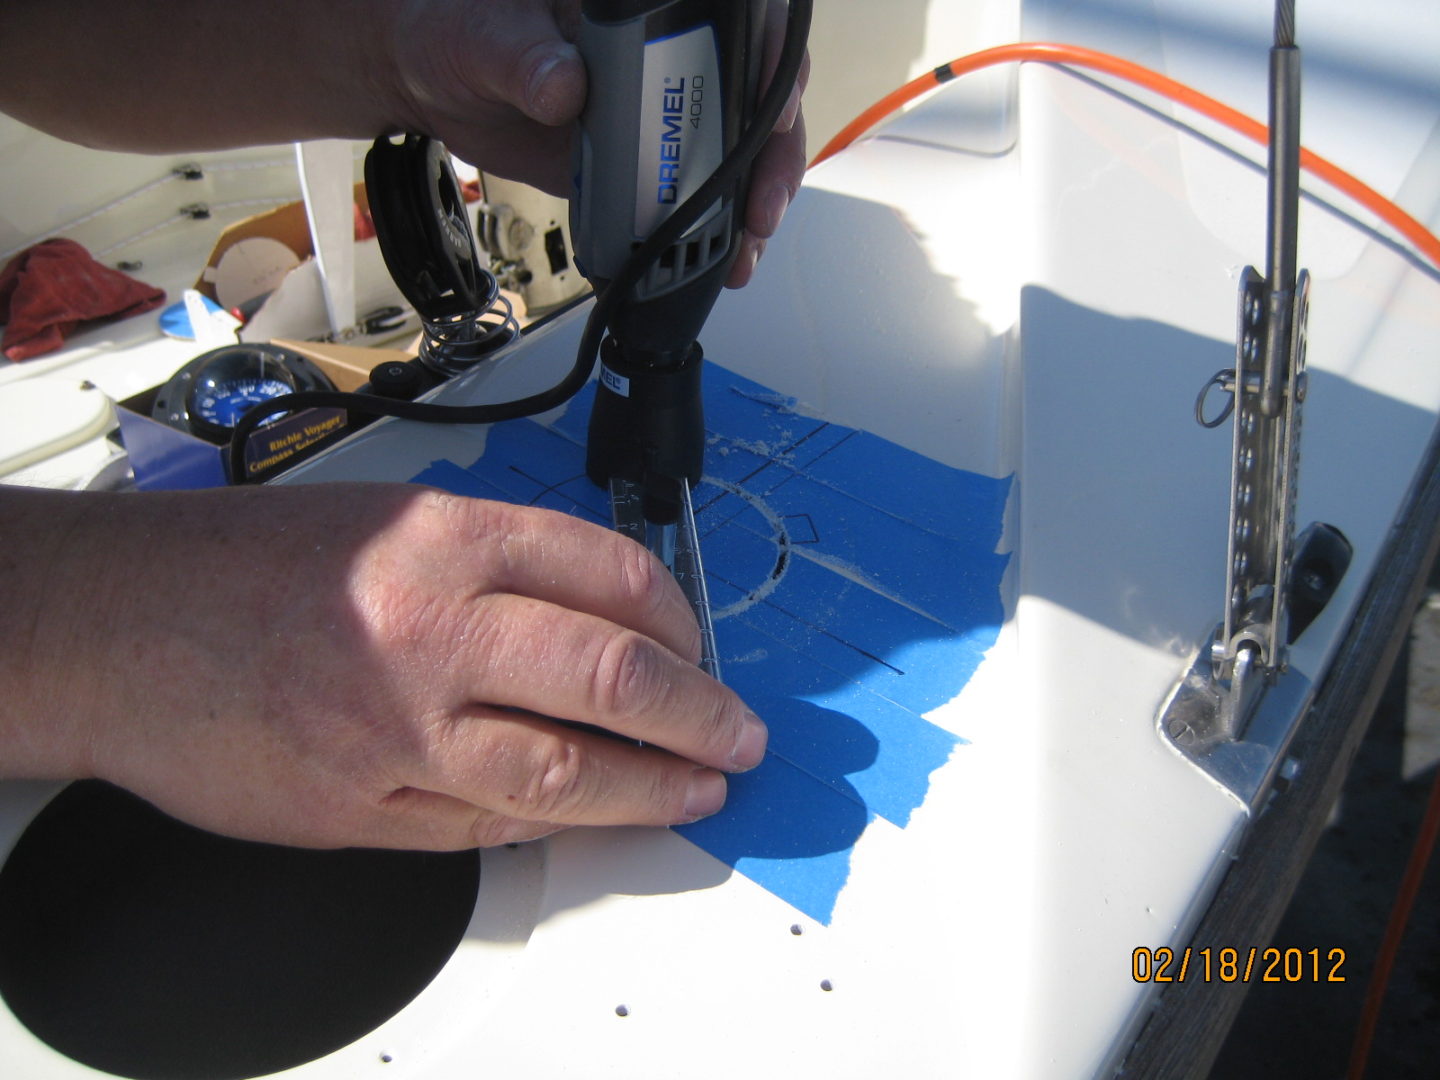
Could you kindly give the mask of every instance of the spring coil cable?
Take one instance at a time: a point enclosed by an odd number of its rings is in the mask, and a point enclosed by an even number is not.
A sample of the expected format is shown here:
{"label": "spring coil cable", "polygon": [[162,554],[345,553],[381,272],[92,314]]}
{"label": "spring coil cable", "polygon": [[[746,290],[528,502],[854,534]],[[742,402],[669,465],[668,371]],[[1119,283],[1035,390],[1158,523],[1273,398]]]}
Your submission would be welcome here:
{"label": "spring coil cable", "polygon": [[426,367],[440,375],[450,377],[467,370],[480,359],[512,341],[519,335],[520,327],[510,299],[501,292],[496,277],[482,268],[478,268],[477,279],[485,290],[475,311],[436,319],[421,317],[423,333],[419,359]]}

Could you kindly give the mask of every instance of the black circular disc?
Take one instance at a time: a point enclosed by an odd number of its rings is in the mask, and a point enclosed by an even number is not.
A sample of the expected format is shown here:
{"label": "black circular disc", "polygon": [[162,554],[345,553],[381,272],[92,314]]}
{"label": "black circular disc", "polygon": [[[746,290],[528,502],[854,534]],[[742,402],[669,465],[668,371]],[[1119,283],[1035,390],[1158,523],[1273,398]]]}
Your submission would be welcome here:
{"label": "black circular disc", "polygon": [[220,837],[175,821],[138,798],[107,784],[91,781],[70,785],[36,816],[0,872],[0,997],[34,1035],[76,1061],[117,1075],[148,1080],[239,1080],[302,1064],[351,1043],[396,1013],[429,983],[461,941],[475,903],[481,865],[476,851],[442,854],[354,849],[321,851],[287,848]]}

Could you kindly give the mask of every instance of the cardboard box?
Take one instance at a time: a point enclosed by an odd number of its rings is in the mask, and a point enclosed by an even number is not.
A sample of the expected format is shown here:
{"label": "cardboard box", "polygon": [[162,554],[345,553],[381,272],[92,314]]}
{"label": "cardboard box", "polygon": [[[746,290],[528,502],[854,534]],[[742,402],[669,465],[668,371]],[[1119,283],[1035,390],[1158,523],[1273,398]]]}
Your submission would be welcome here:
{"label": "cardboard box", "polygon": [[[230,250],[243,241],[261,239],[276,241],[285,246],[301,261],[314,256],[314,247],[304,201],[295,201],[249,217],[225,228],[217,240],[206,263],[193,287],[211,299],[224,304],[215,287],[221,262]],[[253,291],[243,290],[250,294],[224,298],[236,303],[272,289],[278,282],[256,283]],[[365,184],[359,183],[352,189],[357,207],[368,207]]]}

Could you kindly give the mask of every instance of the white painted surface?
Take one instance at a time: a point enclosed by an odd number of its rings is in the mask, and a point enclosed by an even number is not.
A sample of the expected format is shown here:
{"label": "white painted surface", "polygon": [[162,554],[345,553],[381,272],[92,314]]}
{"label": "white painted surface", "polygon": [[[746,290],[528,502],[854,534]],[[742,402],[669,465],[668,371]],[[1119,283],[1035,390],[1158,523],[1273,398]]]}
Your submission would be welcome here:
{"label": "white painted surface", "polygon": [[[931,718],[971,741],[935,778],[929,801],[903,833],[880,822],[864,833],[831,927],[819,927],[672,834],[645,829],[570,833],[485,863],[486,918],[508,910],[523,930],[478,930],[422,996],[372,1035],[292,1076],[353,1078],[391,1052],[386,1077],[459,1077],[484,1069],[533,1076],[639,1077],[756,1075],[1049,1077],[1107,1075],[1144,1018],[1150,989],[1130,981],[1131,949],[1184,941],[1233,851],[1246,818],[1240,804],[1157,739],[1154,710],[1219,612],[1229,438],[1197,428],[1189,413],[1200,384],[1230,359],[1236,274],[1262,257],[1261,181],[1255,169],[1076,76],[1034,66],[1017,77],[1018,106],[976,112],[958,89],[815,173],[748,290],[724,298],[706,331],[707,354],[839,422],[861,426],[950,465],[1017,479],[1003,546],[1014,553],[1006,588],[1008,623],[965,693]],[[1335,601],[1294,651],[1296,669],[1316,676],[1345,625],[1440,408],[1440,283],[1434,273],[1314,201],[1307,205],[1300,257],[1315,271],[1300,517],[1336,523],[1355,544],[1356,560]],[[1406,138],[1322,105],[1335,88],[1317,63],[1306,135],[1435,222],[1432,146],[1440,95],[1407,101]],[[1035,7],[1037,25],[1086,45],[1131,44],[1135,58],[1199,78],[1222,45],[1176,5]],[[385,423],[301,471],[298,479],[407,478],[434,458],[473,459],[481,446],[474,432]],[[537,335],[484,377],[461,381],[448,398],[503,400],[546,384],[567,364],[579,328],[573,316]],[[0,1009],[0,1046],[32,1076],[53,1080],[92,1075],[41,1048]],[[1393,71],[1424,84],[1440,35],[1423,17],[1418,31],[1395,38]],[[44,798],[43,786],[0,784],[0,850]],[[1344,5],[1305,5],[1301,38],[1312,21],[1343,76]],[[1204,28],[1228,27],[1241,3],[1207,7]]]}
{"label": "white painted surface", "polygon": [[5,476],[49,457],[72,449],[101,434],[115,423],[110,400],[101,393],[58,379],[34,379],[0,388],[0,414],[8,418],[0,431],[0,476]]}
{"label": "white painted surface", "polygon": [[312,241],[324,288],[325,307],[330,331],[337,333],[354,326],[358,313],[356,305],[354,218],[352,191],[354,167],[352,144],[347,140],[331,139],[297,143],[295,149]]}
{"label": "white painted surface", "polygon": [[[1263,181],[1256,169],[1075,76],[1035,66],[1019,75],[1021,131],[1016,153],[995,159],[966,151],[1004,145],[1009,113],[945,126],[921,111],[815,173],[750,289],[723,299],[706,333],[707,353],[834,420],[863,427],[950,464],[1018,479],[1012,526],[1011,622],[970,690],[933,717],[972,741],[936,779],[930,801],[908,831],[867,831],[833,924],[806,941],[838,986],[833,996],[808,995],[783,937],[757,947],[784,909],[736,876],[697,895],[619,899],[626,886],[537,928],[531,947],[559,932],[578,954],[598,941],[618,973],[564,992],[596,1046],[620,1054],[632,1076],[664,1071],[599,1004],[682,991],[686,1006],[653,1018],[654,1038],[703,1039],[712,1019],[741,999],[754,1044],[833,1075],[1089,1075],[1110,1069],[1144,1019],[1149,989],[1130,980],[1131,949],[1184,941],[1228,862],[1246,821],[1242,805],[1156,738],[1154,713],[1218,611],[1223,565],[1229,438],[1197,427],[1189,415],[1199,385],[1230,360],[1237,270],[1263,255]],[[1317,674],[1360,591],[1440,405],[1433,355],[1435,279],[1315,202],[1308,206],[1301,252],[1318,249],[1301,518],[1333,521],[1356,543],[1357,561],[1335,605],[1294,653],[1298,670]],[[601,851],[649,865],[643,833],[601,840],[570,837],[549,847],[551,881],[584,879]],[[1360,133],[1334,142],[1364,164],[1378,153]],[[716,944],[671,937],[668,927],[701,926]],[[665,961],[624,958],[658,936]],[[904,1039],[885,1035],[882,1016],[903,1016]],[[1336,241],[1360,251],[1360,260],[1326,258]],[[717,1076],[736,1067],[726,1056],[694,1072]],[[1358,453],[1354,430],[1386,433]],[[1214,157],[1199,175],[1185,163],[1201,151]],[[1197,198],[1195,188],[1229,192],[1224,200]],[[942,95],[931,107],[941,117],[955,109]],[[686,976],[699,965],[709,973],[702,987]],[[560,1057],[536,1067],[563,1072]]]}

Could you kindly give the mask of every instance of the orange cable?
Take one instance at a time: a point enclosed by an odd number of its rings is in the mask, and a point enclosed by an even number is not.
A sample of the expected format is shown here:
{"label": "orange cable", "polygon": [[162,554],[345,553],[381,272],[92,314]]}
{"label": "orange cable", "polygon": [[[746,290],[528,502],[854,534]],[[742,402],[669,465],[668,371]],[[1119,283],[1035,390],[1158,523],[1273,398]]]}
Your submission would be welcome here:
{"label": "orange cable", "polygon": [[1359,1080],[1364,1074],[1371,1044],[1391,972],[1431,854],[1440,831],[1440,768],[1437,768],[1426,809],[1377,955],[1353,1045],[1347,1074],[1348,1080]]}
{"label": "orange cable", "polygon": [[[1268,127],[1245,114],[1169,77],[1113,55],[1078,46],[1041,42],[1027,42],[989,48],[957,59],[915,79],[876,102],[834,136],[810,163],[812,167],[846,148],[863,133],[908,102],[951,79],[1000,63],[1032,61],[1087,67],[1138,84],[1194,110],[1265,146],[1268,141]],[[1301,167],[1358,202],[1395,229],[1440,269],[1440,239],[1406,211],[1343,169],[1302,147],[1300,157]]]}

